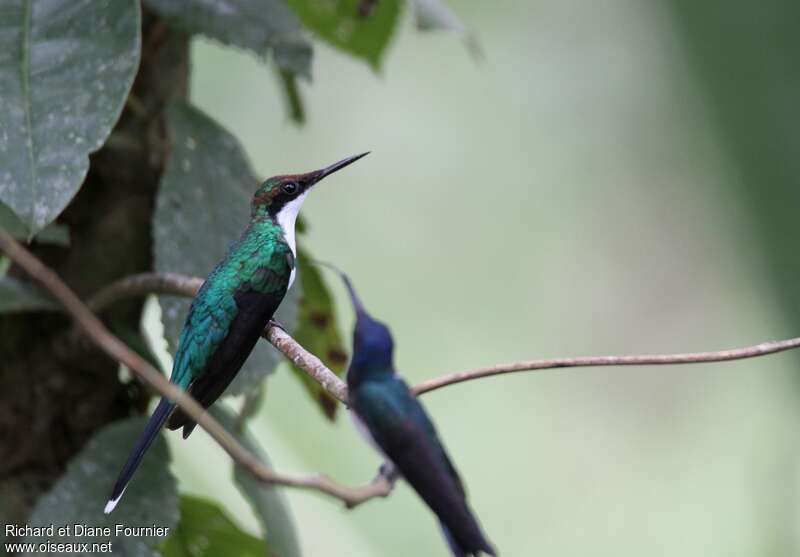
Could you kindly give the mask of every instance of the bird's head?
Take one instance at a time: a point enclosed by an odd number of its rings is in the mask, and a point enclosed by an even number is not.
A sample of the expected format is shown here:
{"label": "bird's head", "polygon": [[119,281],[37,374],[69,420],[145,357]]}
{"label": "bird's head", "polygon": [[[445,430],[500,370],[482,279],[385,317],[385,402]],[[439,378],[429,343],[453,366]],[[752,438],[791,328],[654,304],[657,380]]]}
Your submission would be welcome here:
{"label": "bird's head", "polygon": [[384,324],[374,319],[365,312],[357,312],[356,323],[353,335],[353,354],[349,374],[371,373],[375,374],[386,373],[394,373],[393,356],[394,342],[388,327]]}
{"label": "bird's head", "polygon": [[352,356],[347,375],[347,382],[350,387],[357,386],[364,378],[394,373],[393,355],[394,343],[390,330],[386,325],[373,318],[366,310],[347,275],[336,267],[327,263],[318,262],[330,268],[339,274],[343,280],[350,296],[356,318],[353,334]]}
{"label": "bird's head", "polygon": [[252,216],[256,218],[268,216],[280,222],[289,222],[293,224],[304,198],[313,186],[329,175],[347,166],[369,153],[362,154],[349,157],[322,169],[302,174],[284,175],[269,178],[261,185],[255,193],[252,202]]}

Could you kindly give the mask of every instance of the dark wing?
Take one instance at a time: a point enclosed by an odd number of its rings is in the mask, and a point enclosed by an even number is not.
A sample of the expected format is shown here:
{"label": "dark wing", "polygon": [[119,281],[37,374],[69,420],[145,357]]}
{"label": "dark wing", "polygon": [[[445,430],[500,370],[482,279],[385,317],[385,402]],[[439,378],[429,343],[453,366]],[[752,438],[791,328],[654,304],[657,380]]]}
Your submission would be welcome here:
{"label": "dark wing", "polygon": [[462,483],[422,405],[410,392],[403,380],[393,379],[363,383],[357,390],[353,406],[359,417],[367,427],[375,441],[395,465],[403,476],[437,516],[455,544],[466,554],[476,554],[481,551],[494,555],[494,550],[482,532],[480,526],[467,504]]}
{"label": "dark wing", "polygon": [[[262,332],[283,300],[289,285],[289,277],[294,263],[290,251],[286,253],[272,258],[272,262],[282,261],[284,265],[271,265],[258,268],[249,281],[240,285],[233,294],[236,311],[225,336],[215,349],[209,360],[204,372],[191,382],[187,390],[203,406],[207,408],[223,393],[241,368],[252,351]],[[187,438],[196,424],[178,408],[170,418],[167,427],[172,430],[184,427],[183,437]]]}

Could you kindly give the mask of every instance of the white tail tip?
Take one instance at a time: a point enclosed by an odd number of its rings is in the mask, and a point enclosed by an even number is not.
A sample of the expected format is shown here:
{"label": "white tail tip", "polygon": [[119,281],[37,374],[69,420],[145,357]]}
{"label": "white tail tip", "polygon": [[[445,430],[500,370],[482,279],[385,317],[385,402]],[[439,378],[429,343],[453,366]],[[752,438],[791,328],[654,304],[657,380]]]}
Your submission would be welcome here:
{"label": "white tail tip", "polygon": [[116,499],[110,499],[107,503],[104,509],[104,514],[108,515],[113,511],[124,494],[126,487],[120,494]]}
{"label": "white tail tip", "polygon": [[113,511],[117,504],[119,500],[120,499],[115,499],[117,500],[109,500],[106,505],[104,509],[104,514],[108,515],[109,514]]}

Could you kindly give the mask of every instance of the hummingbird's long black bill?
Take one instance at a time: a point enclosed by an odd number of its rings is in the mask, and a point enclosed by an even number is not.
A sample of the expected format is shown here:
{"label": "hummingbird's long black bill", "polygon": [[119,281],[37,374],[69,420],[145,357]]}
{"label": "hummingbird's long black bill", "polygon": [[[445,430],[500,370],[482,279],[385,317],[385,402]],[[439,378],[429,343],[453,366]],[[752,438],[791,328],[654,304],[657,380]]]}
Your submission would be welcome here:
{"label": "hummingbird's long black bill", "polygon": [[323,266],[338,274],[343,281],[345,285],[357,314],[366,314],[366,310],[355,289],[348,275],[334,264],[324,261],[313,259],[312,262],[318,265]]}
{"label": "hummingbird's long black bill", "polygon": [[326,177],[333,173],[338,171],[369,154],[369,151],[361,154],[352,156],[339,161],[325,168],[313,171],[303,174],[294,175],[293,178],[298,181],[304,192]]}
{"label": "hummingbird's long black bill", "polygon": [[369,152],[366,152],[349,157],[337,162],[323,169],[316,171],[316,180],[318,181],[337,171],[342,169],[360,159],[369,154]]}

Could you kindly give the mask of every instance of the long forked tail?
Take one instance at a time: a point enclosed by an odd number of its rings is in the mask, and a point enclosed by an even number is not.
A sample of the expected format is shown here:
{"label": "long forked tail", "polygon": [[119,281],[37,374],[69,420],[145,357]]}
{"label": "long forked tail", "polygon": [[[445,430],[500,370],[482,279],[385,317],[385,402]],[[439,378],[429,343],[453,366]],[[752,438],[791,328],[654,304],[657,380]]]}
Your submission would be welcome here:
{"label": "long forked tail", "polygon": [[447,543],[454,557],[467,557],[467,555],[464,551],[458,544],[447,527],[443,524],[440,525]]}
{"label": "long forked tail", "polygon": [[453,535],[451,531],[441,522],[440,526],[453,557],[464,557],[481,555],[484,553],[496,557],[496,552],[485,537],[481,534],[482,539],[480,545],[477,546],[468,550],[462,547]]}
{"label": "long forked tail", "polygon": [[150,418],[120,473],[113,489],[111,496],[104,509],[104,513],[108,514],[112,512],[121,498],[127,486],[139,465],[145,453],[155,439],[174,408],[175,404],[166,398],[162,398],[156,409]]}

